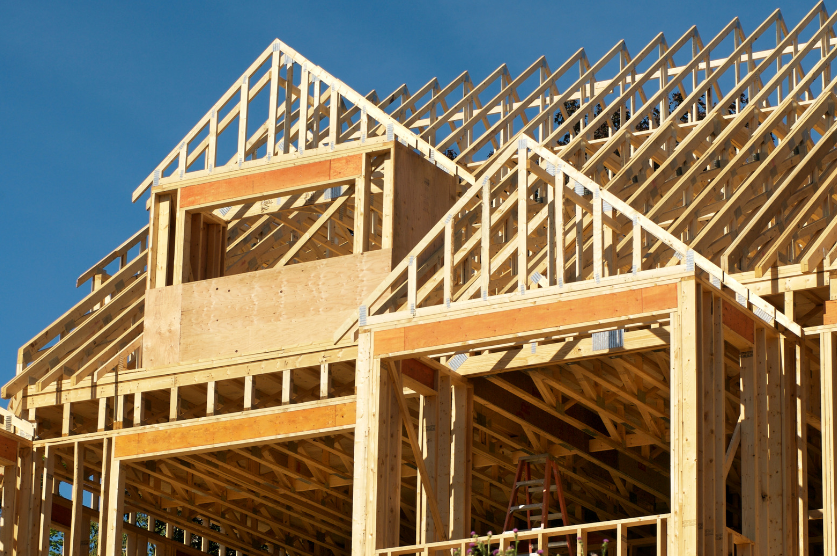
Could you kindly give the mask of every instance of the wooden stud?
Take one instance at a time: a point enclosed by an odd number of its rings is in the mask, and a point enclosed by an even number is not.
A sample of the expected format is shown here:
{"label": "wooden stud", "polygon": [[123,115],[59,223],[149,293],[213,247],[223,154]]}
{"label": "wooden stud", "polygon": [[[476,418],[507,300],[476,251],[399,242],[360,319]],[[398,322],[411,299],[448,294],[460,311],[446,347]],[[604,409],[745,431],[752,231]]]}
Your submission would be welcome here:
{"label": "wooden stud", "polygon": [[371,171],[369,165],[368,155],[362,156],[362,167],[361,176],[355,180],[354,235],[354,242],[353,253],[357,254],[365,252],[369,249],[369,227],[371,207]]}
{"label": "wooden stud", "polygon": [[153,254],[154,266],[152,275],[154,279],[150,287],[157,288],[167,286],[167,278],[169,271],[168,265],[169,241],[169,233],[172,210],[172,199],[170,195],[157,195],[155,198],[155,232],[154,236],[156,245],[153,246]]}
{"label": "wooden stud", "polygon": [[9,466],[5,466],[3,472],[3,490],[2,511],[0,511],[0,543],[3,556],[12,556],[13,552],[15,525],[15,516],[17,485],[17,464]]}
{"label": "wooden stud", "polygon": [[300,89],[299,106],[298,135],[298,150],[300,154],[304,154],[308,143],[308,135],[309,85],[309,72],[305,64],[303,64],[300,80],[299,91]]}
{"label": "wooden stud", "polygon": [[338,111],[341,101],[339,92],[336,90],[334,82],[330,83],[329,104],[329,134],[328,139],[331,150],[334,150],[337,144],[337,139],[340,135],[339,122],[339,115]]}
{"label": "wooden stud", "polygon": [[169,408],[169,422],[177,421],[181,412],[180,410],[181,406],[181,400],[179,394],[179,386],[174,386],[170,389]]}
{"label": "wooden stud", "polygon": [[448,304],[453,300],[454,267],[454,251],[453,222],[452,218],[445,223],[444,246],[444,259],[443,263],[444,267],[443,290],[444,304]]}
{"label": "wooden stud", "polygon": [[319,393],[320,399],[326,399],[329,397],[329,393],[331,389],[331,375],[329,371],[329,363],[324,361],[320,365],[320,374]]}
{"label": "wooden stud", "polygon": [[268,115],[267,139],[266,148],[266,156],[269,161],[275,154],[275,144],[277,116],[279,79],[280,63],[280,52],[275,50],[272,54],[271,66],[271,70]]}
{"label": "wooden stud", "polygon": [[757,539],[759,531],[761,500],[759,461],[760,457],[759,438],[758,400],[757,375],[753,351],[741,353],[740,363],[741,373],[741,441],[742,534],[749,539]]}
{"label": "wooden stud", "polygon": [[528,149],[526,145],[526,139],[521,139],[518,147],[517,204],[517,282],[519,294],[524,294],[527,288],[528,276],[528,231],[527,226],[528,220],[528,182],[527,165],[524,161],[528,159]]}
{"label": "wooden stud", "polygon": [[[487,176],[483,178],[481,190],[481,212],[480,267],[480,289],[482,298],[485,299],[488,294],[489,287],[492,270],[491,265],[491,252],[490,239],[491,217],[490,213],[491,193],[491,186],[489,178]],[[471,277],[469,276],[463,276],[463,283]]]}
{"label": "wooden stud", "polygon": [[250,410],[254,408],[256,398],[255,377],[251,375],[244,376],[244,402],[243,404],[244,410]]}
{"label": "wooden stud", "polygon": [[293,390],[294,388],[292,371],[289,369],[282,371],[282,405],[287,405],[293,402],[294,397]]}
{"label": "wooden stud", "polygon": [[376,408],[369,406],[374,399],[375,387],[379,387],[380,365],[378,363],[377,376],[373,357],[373,337],[371,333],[360,333],[358,340],[358,354],[355,377],[357,396],[356,416],[354,442],[354,460],[352,518],[352,545],[351,554],[361,556],[373,556],[375,548],[373,540],[376,525],[377,511],[371,513],[367,511],[369,500],[377,495],[370,485],[368,469],[377,467],[377,454],[373,463],[370,457],[371,453],[375,453],[373,443],[377,443],[378,437],[376,424],[377,418]]}
{"label": "wooden stud", "polygon": [[795,393],[794,398],[796,448],[796,466],[797,470],[795,478],[797,497],[797,556],[809,556],[808,514],[809,501],[808,496],[808,444],[807,439],[808,427],[807,416],[809,411],[807,396],[809,384],[806,352],[800,343],[794,342]]}
{"label": "wooden stud", "polygon": [[823,489],[823,547],[825,554],[834,554],[837,549],[837,447],[837,405],[833,396],[837,390],[837,342],[835,342],[835,333],[831,331],[822,331],[820,335],[820,365],[821,417]]}
{"label": "wooden stud", "polygon": [[473,420],[473,389],[464,384],[453,384],[451,388],[452,392],[451,434],[450,495],[450,522],[449,537],[453,539],[469,537],[471,518],[471,473],[467,472],[472,468]]}
{"label": "wooden stud", "polygon": [[54,481],[55,447],[48,445],[44,448],[44,455],[43,480],[41,492],[41,506],[39,527],[38,552],[39,556],[49,556],[50,546],[50,532],[52,520],[52,499],[55,488]]}
{"label": "wooden stud", "polygon": [[64,403],[62,408],[63,412],[62,423],[62,437],[66,437],[70,435],[74,428],[73,416],[72,409],[72,403],[67,402]]}
{"label": "wooden stud", "polygon": [[142,426],[145,422],[145,405],[143,399],[142,392],[134,392],[133,411],[133,426],[135,427]]}
{"label": "wooden stud", "polygon": [[106,422],[108,411],[108,402],[109,398],[105,397],[100,397],[98,403],[97,426],[97,431],[102,432],[106,429]]}
{"label": "wooden stud", "polygon": [[451,379],[449,375],[438,373],[437,377],[438,405],[437,421],[435,425],[437,446],[436,461],[435,494],[439,509],[440,517],[445,528],[445,539],[449,530],[451,518],[450,506],[447,502],[451,497],[452,448],[451,443],[452,409],[452,402]]}
{"label": "wooden stud", "polygon": [[70,555],[82,554],[81,549],[82,538],[89,536],[89,529],[86,531],[83,530],[82,516],[85,473],[85,446],[79,442],[74,442],[74,449],[73,479],[72,492],[72,510],[70,540]]}
{"label": "wooden stud", "polygon": [[215,415],[218,398],[215,381],[211,381],[207,383],[207,398],[206,415],[211,416]]}
{"label": "wooden stud", "polygon": [[99,514],[100,518],[98,532],[99,535],[97,544],[98,548],[98,556],[105,556],[107,551],[108,543],[108,532],[109,530],[108,521],[110,514],[110,505],[113,500],[109,494],[109,490],[111,482],[113,439],[107,437],[103,439],[102,452],[101,489]]}
{"label": "wooden stud", "polygon": [[403,390],[403,384],[394,383],[390,373],[380,373],[380,392],[377,473],[376,542],[374,546],[378,549],[397,546],[400,542],[402,473],[401,475],[403,426],[400,411],[395,392]]}
{"label": "wooden stud", "polygon": [[726,389],[725,381],[726,375],[724,356],[723,302],[720,296],[708,293],[712,300],[711,305],[711,315],[703,315],[707,319],[711,318],[712,326],[712,368],[713,384],[710,395],[714,397],[713,402],[714,406],[713,417],[715,462],[710,484],[714,486],[714,509],[713,513],[714,543],[708,550],[716,553],[727,554],[726,539],[726,481],[727,474],[725,468],[726,413],[724,409],[726,401],[725,395]]}
{"label": "wooden stud", "polygon": [[383,164],[383,191],[382,206],[381,229],[381,249],[389,249],[393,247],[396,221],[395,206],[395,181],[394,177],[395,169],[395,144],[390,151],[389,158]]}
{"label": "wooden stud", "polygon": [[293,91],[294,69],[293,60],[285,54],[284,59],[286,67],[286,85],[285,90],[284,113],[282,149],[282,153],[288,154],[291,148],[292,128],[292,107],[294,99]]}
{"label": "wooden stud", "polygon": [[770,393],[768,389],[768,350],[766,330],[762,327],[757,327],[755,333],[755,344],[753,349],[755,374],[757,385],[757,400],[759,461],[758,473],[759,477],[759,489],[755,504],[759,505],[757,534],[753,539],[756,544],[756,549],[762,556],[770,551],[769,543],[770,539],[769,523],[770,517],[770,503],[769,499],[771,486],[769,474],[769,446],[768,442],[769,428],[769,401]]}
{"label": "wooden stud", "polygon": [[108,487],[108,494],[107,535],[106,556],[121,556],[122,552],[123,525],[124,507],[125,475],[124,464],[118,459],[112,457],[110,467],[110,483]]}
{"label": "wooden stud", "polygon": [[768,449],[767,484],[767,500],[768,512],[767,529],[769,533],[767,543],[769,555],[778,555],[786,553],[784,535],[786,528],[783,512],[784,508],[783,499],[783,448],[782,409],[783,405],[781,385],[782,374],[779,339],[772,336],[766,339],[766,357],[768,409],[767,416],[768,432],[767,445]]}
{"label": "wooden stud", "polygon": [[126,394],[119,394],[115,396],[115,408],[113,428],[117,430],[124,428],[124,423],[126,412]]}
{"label": "wooden stud", "polygon": [[249,78],[246,76],[242,78],[240,92],[238,130],[238,144],[237,151],[239,168],[246,157],[246,150],[248,119],[249,91]]}
{"label": "wooden stud", "polygon": [[671,468],[672,486],[672,528],[669,545],[669,549],[679,554],[694,554],[702,544],[698,536],[698,492],[703,486],[703,478],[698,473],[698,439],[699,429],[697,416],[701,414],[698,380],[699,316],[697,312],[700,287],[694,280],[684,280],[680,282],[677,316],[673,318],[671,356],[672,410],[671,443],[673,447]]}

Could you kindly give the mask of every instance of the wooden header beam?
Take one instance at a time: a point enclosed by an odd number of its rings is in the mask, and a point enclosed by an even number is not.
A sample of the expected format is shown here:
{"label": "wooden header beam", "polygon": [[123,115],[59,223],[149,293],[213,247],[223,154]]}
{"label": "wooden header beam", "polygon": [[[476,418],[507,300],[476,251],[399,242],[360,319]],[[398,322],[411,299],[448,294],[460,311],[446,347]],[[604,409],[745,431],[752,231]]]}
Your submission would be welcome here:
{"label": "wooden header beam", "polygon": [[616,318],[628,318],[647,313],[675,309],[677,305],[677,284],[673,283],[606,294],[600,294],[532,306],[456,318],[450,318],[434,322],[375,332],[375,355],[393,355],[416,352],[446,346],[466,347],[467,343],[510,334],[523,334],[545,329]]}
{"label": "wooden header beam", "polygon": [[353,429],[355,421],[355,400],[348,401],[344,399],[285,406],[260,414],[256,412],[203,419],[196,423],[162,425],[155,429],[117,436],[114,441],[114,457],[127,460],[166,456],[184,452],[192,454],[219,449],[270,442],[282,439],[300,438],[323,435]]}

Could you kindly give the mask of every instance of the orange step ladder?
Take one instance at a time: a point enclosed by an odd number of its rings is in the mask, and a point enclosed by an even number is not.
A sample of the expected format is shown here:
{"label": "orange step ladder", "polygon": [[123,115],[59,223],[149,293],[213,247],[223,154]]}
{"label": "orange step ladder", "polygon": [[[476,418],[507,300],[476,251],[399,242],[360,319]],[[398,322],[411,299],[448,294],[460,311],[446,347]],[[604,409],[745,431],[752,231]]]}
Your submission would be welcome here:
{"label": "orange step ladder", "polygon": [[[541,523],[541,528],[549,528],[551,520],[561,520],[561,526],[570,526],[562,485],[561,478],[557,463],[549,453],[531,456],[523,457],[519,459],[503,530],[508,532],[513,525],[516,514],[525,513],[527,528],[531,530],[533,521]],[[566,541],[549,543],[549,548],[568,548],[570,556],[574,556],[575,552],[571,534],[566,534]],[[532,479],[532,464],[544,463],[544,479]],[[559,512],[549,513],[551,492],[556,492]],[[531,494],[541,492],[540,502],[533,502]],[[524,496],[524,504],[518,504],[518,494],[522,488]]]}

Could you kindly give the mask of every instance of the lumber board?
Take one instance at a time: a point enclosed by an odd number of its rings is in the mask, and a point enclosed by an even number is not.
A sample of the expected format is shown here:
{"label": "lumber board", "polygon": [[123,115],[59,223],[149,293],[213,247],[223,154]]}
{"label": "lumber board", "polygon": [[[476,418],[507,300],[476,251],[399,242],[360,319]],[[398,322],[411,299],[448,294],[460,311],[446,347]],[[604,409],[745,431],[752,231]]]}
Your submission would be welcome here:
{"label": "lumber board", "polygon": [[505,334],[523,333],[536,330],[633,315],[676,308],[677,298],[677,287],[675,283],[594,296],[479,315],[444,320],[440,322],[414,325],[401,328],[376,331],[375,351],[376,355],[414,352],[438,346],[462,344]]}
{"label": "lumber board", "polygon": [[180,208],[190,208],[210,206],[220,203],[228,203],[274,192],[280,195],[285,191],[306,186],[326,187],[328,183],[337,180],[344,180],[361,175],[361,155],[351,155],[344,157],[304,163],[242,176],[234,176],[214,181],[183,187],[181,191]]}
{"label": "lumber board", "polygon": [[355,421],[355,402],[353,399],[314,405],[300,404],[285,407],[280,410],[262,414],[245,413],[237,415],[227,415],[222,419],[214,418],[207,421],[169,426],[114,436],[114,457],[121,460],[144,459],[157,456],[187,452],[191,454],[273,441],[277,440],[322,435],[353,428]]}

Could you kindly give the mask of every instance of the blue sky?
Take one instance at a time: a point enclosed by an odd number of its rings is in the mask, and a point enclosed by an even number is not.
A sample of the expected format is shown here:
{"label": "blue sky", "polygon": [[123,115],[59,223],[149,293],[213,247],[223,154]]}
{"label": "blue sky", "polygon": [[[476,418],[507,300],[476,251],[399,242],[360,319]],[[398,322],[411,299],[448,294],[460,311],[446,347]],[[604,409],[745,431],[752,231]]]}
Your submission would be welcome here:
{"label": "blue sky", "polygon": [[239,2],[0,2],[0,200],[3,249],[0,282],[0,382],[12,377],[17,349],[90,291],[74,287],[76,277],[147,222],[144,204],[130,204],[130,194],[270,42],[277,37],[363,94],[374,88],[383,95],[405,82],[413,91],[435,76],[444,84],[466,69],[477,82],[503,62],[516,74],[543,54],[554,69],[581,46],[594,61],[622,38],[634,54],[661,30],[670,43],[695,24],[706,42],[737,14],[748,34],[776,8],[780,8],[790,29],[815,3],[807,0],[785,0],[683,3],[670,0],[557,2],[297,2],[267,1]]}

